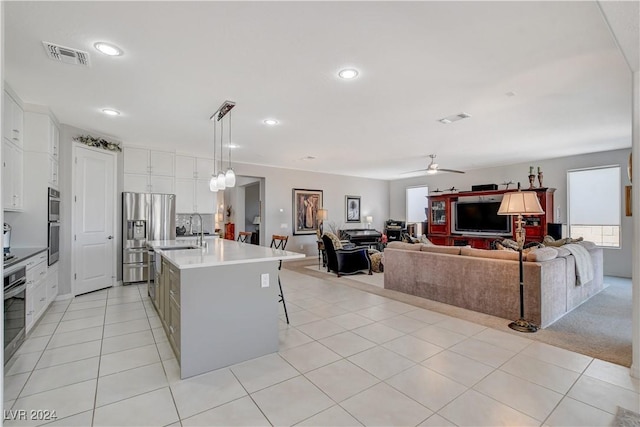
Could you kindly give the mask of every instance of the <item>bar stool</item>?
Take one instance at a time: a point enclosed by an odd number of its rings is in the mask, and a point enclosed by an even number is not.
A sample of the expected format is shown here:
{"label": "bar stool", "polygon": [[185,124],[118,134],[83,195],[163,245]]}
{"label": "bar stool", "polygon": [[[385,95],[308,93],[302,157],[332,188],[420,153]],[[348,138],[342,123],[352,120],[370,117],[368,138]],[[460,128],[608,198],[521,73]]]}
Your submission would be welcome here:
{"label": "bar stool", "polygon": [[252,232],[240,231],[242,232],[239,232],[237,240],[239,242],[246,243],[250,243]]}
{"label": "bar stool", "polygon": [[[285,250],[288,239],[289,236],[283,235],[272,235],[272,241],[270,245],[271,248]],[[279,293],[280,300],[277,302],[282,302],[283,304],[287,324],[289,324],[289,319],[283,292],[279,275],[278,276],[278,280],[280,295]],[[279,263],[278,269],[280,272],[282,264],[282,259]]]}

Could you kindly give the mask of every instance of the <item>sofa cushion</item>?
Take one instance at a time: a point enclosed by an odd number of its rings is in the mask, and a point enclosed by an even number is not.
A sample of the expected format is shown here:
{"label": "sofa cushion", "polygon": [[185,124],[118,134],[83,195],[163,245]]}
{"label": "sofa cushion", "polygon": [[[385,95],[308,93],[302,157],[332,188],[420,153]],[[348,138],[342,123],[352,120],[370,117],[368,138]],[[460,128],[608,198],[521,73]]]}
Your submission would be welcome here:
{"label": "sofa cushion", "polygon": [[420,251],[420,247],[424,245],[418,244],[409,243],[398,241],[394,241],[387,244],[387,248],[399,249],[406,250],[416,251]]}
{"label": "sofa cushion", "polygon": [[517,251],[503,250],[490,250],[478,249],[467,247],[463,247],[461,250],[461,255],[466,256],[485,258],[497,259],[506,260],[519,260],[519,255]]}
{"label": "sofa cushion", "polygon": [[[528,253],[526,256],[526,261],[531,262],[541,262],[548,261],[554,259],[558,257],[558,249],[551,247],[544,247],[540,248],[536,248]],[[563,248],[565,251],[567,250]]]}
{"label": "sofa cushion", "polygon": [[435,253],[447,254],[454,255],[460,255],[462,247],[454,246],[446,246],[430,245],[432,246],[426,245],[416,245],[420,247],[420,251],[424,252]]}

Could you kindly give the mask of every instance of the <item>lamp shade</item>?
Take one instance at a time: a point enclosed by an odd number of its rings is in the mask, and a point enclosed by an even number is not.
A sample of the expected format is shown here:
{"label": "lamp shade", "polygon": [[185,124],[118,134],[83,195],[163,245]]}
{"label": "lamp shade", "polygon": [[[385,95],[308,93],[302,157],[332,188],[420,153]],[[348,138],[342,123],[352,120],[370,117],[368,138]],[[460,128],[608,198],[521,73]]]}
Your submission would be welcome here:
{"label": "lamp shade", "polygon": [[317,216],[318,220],[324,220],[328,219],[328,210],[326,209],[319,209],[317,213]]}
{"label": "lamp shade", "polygon": [[218,174],[217,179],[217,186],[219,190],[224,190],[226,187],[226,183],[225,176],[224,172],[220,171]]}
{"label": "lamp shade", "polygon": [[531,191],[518,191],[516,192],[505,193],[498,211],[498,215],[542,215],[544,212],[540,204],[536,193]]}
{"label": "lamp shade", "polygon": [[365,219],[366,223],[367,223],[371,224],[373,221],[373,217],[371,216],[366,216]]}
{"label": "lamp shade", "polygon": [[231,188],[235,186],[236,182],[236,177],[234,172],[233,169],[229,168],[225,173],[225,183],[226,187]]}
{"label": "lamp shade", "polygon": [[261,220],[260,216],[255,216],[253,220],[253,225],[259,225],[261,221]]}
{"label": "lamp shade", "polygon": [[215,192],[219,191],[218,190],[217,183],[217,177],[214,175],[212,175],[210,181],[209,180],[209,185],[210,191]]}

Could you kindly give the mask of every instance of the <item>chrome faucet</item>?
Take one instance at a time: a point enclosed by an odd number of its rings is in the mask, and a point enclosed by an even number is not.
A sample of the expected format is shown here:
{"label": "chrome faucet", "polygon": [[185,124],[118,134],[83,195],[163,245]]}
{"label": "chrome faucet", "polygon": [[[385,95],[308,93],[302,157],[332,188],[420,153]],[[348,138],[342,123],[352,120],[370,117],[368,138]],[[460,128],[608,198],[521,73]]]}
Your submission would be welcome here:
{"label": "chrome faucet", "polygon": [[198,216],[200,220],[200,232],[199,236],[198,245],[203,248],[204,239],[203,226],[203,221],[201,215],[198,213],[194,213],[190,215],[190,234],[193,234],[193,219],[194,215]]}

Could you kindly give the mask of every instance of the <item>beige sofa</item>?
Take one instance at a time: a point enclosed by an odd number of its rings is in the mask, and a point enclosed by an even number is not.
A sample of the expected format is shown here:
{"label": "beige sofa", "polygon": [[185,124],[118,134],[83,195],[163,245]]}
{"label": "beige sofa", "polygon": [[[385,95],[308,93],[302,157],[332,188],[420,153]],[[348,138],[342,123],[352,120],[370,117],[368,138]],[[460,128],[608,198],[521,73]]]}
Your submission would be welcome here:
{"label": "beige sofa", "polygon": [[[453,247],[391,242],[384,251],[384,288],[390,289],[507,319],[519,319],[519,273],[517,252],[480,250],[467,247]],[[574,257],[564,248],[545,248],[532,253],[524,263],[525,307],[525,318],[543,327],[548,326],[603,289],[603,250],[585,242],[593,263],[594,279],[581,285],[576,285],[576,269]]]}

